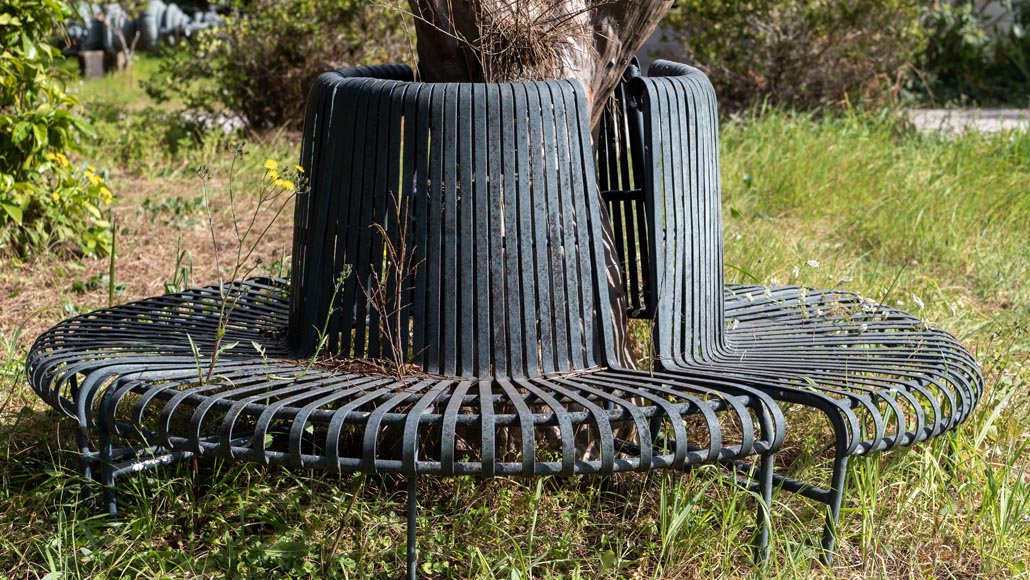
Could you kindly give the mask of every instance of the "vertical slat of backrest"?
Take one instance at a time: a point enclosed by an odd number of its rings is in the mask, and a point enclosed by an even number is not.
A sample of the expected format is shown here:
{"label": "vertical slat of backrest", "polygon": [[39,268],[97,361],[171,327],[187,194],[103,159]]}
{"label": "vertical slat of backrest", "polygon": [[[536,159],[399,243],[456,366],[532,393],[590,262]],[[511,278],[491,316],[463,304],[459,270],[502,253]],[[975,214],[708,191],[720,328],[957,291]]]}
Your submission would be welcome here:
{"label": "vertical slat of backrest", "polygon": [[426,358],[426,285],[428,265],[427,253],[430,247],[427,232],[429,212],[431,158],[433,153],[431,140],[432,106],[436,85],[429,85],[420,91],[418,102],[418,114],[414,144],[412,172],[411,220],[412,228],[409,250],[413,253],[414,270],[412,287],[411,310],[412,328],[411,359],[415,364],[424,365]]}
{"label": "vertical slat of backrest", "polygon": [[[557,370],[567,367],[567,357],[562,357],[560,349],[554,347],[565,343],[567,338],[566,325],[562,313],[564,309],[564,298],[559,291],[563,274],[562,265],[555,252],[550,249],[560,245],[558,225],[552,208],[558,207],[558,198],[559,184],[557,170],[558,159],[556,143],[554,119],[554,101],[549,88],[544,85],[536,84],[540,98],[540,119],[542,130],[541,150],[543,178],[541,182],[544,190],[536,195],[543,200],[543,206],[535,217],[542,222],[537,225],[539,243],[547,250],[543,254],[543,258],[546,263],[550,283],[547,290],[550,308],[545,312],[541,310],[541,316],[546,317],[550,330],[551,341],[543,345],[547,349],[541,356],[547,361],[543,366]],[[544,237],[539,237],[541,228]]]}
{"label": "vertical slat of backrest", "polygon": [[[523,363],[520,367],[532,373],[540,368],[539,341],[537,328],[538,312],[538,287],[548,285],[547,279],[539,276],[534,259],[536,248],[534,237],[533,220],[534,199],[533,164],[534,147],[531,134],[530,118],[532,114],[527,93],[527,85],[520,83],[512,86],[514,92],[515,168],[518,177],[517,190],[518,196],[515,217],[519,242],[521,308],[518,315],[522,325],[523,347],[522,351]],[[514,377],[525,377],[526,372],[522,372]]]}
{"label": "vertical slat of backrest", "polygon": [[509,376],[520,378],[524,376],[522,292],[520,274],[520,254],[523,249],[519,235],[517,158],[519,154],[515,126],[518,122],[518,111],[515,103],[512,83],[498,85],[501,107],[498,116],[501,122],[502,161],[491,168],[495,175],[500,172],[502,191],[501,235],[503,242],[505,275],[502,281],[505,290],[506,306],[504,313],[494,313],[497,317],[506,316],[506,339],[508,343],[507,366]]}
{"label": "vertical slat of backrest", "polygon": [[[415,153],[424,149],[419,143],[419,119],[426,117],[420,107],[424,92],[429,90],[427,86],[420,84],[415,84],[406,91],[403,102],[404,117],[403,138],[403,152],[399,161],[401,165],[400,180],[402,191],[398,208],[393,210],[395,219],[406,219],[407,241],[402,241],[399,236],[400,226],[391,230],[394,234],[392,240],[395,245],[406,244],[406,250],[410,255],[410,266],[417,269],[418,265],[413,239],[415,219],[416,193],[420,189],[416,182],[416,168],[419,156]],[[388,285],[388,294],[391,299],[399,298],[401,304],[392,304],[391,313],[400,310],[400,337],[395,337],[395,342],[399,343],[402,353],[394,353],[392,347],[388,358],[407,357],[411,344],[409,329],[414,299],[413,280],[401,281],[405,286],[401,288],[396,287],[397,282],[391,279]]]}
{"label": "vertical slat of backrest", "polygon": [[476,313],[475,322],[476,376],[481,378],[489,376],[492,371],[491,359],[493,355],[492,346],[493,333],[490,312],[492,298],[490,284],[491,259],[490,254],[490,185],[487,179],[487,169],[490,156],[490,149],[487,143],[489,131],[489,98],[486,84],[475,84],[473,90],[474,118],[473,122],[474,136],[472,142],[475,171],[472,197],[475,219],[473,241],[475,245],[475,307],[470,305],[470,310]]}
{"label": "vertical slat of backrest", "polygon": [[450,376],[456,374],[459,355],[458,348],[460,333],[457,323],[460,316],[457,306],[458,288],[459,280],[457,276],[459,264],[458,209],[460,190],[457,175],[461,161],[460,148],[459,85],[450,83],[445,90],[446,145],[443,178],[447,193],[443,200],[443,225],[441,285],[443,304],[440,310],[441,341],[440,358],[440,373]]}
{"label": "vertical slat of backrest", "polygon": [[[475,171],[473,159],[474,129],[474,108],[471,84],[462,84],[459,89],[458,106],[458,128],[457,137],[459,153],[459,180],[461,197],[458,233],[460,241],[459,250],[461,275],[454,278],[459,286],[457,313],[471,312],[477,302],[475,295],[475,265],[479,258],[476,254],[473,207],[474,203],[473,183]],[[475,316],[469,317],[463,315],[455,317],[448,325],[459,337],[460,367],[467,374],[475,374]]]}
{"label": "vertical slat of backrest", "polygon": [[570,345],[578,343],[580,330],[574,319],[570,319],[570,313],[574,305],[570,304],[572,290],[575,284],[575,274],[562,252],[555,251],[560,247],[569,248],[573,240],[572,233],[564,222],[564,208],[565,194],[571,187],[569,141],[564,96],[554,85],[549,84],[553,103],[553,117],[555,152],[554,170],[557,174],[557,190],[553,194],[554,203],[549,206],[548,219],[554,223],[553,228],[551,252],[553,256],[552,263],[556,264],[554,271],[554,303],[556,321],[564,328],[564,340],[556,341],[555,348],[557,352],[558,370],[565,370],[575,363],[574,353],[570,353]]}
{"label": "vertical slat of backrest", "polygon": [[482,300],[489,296],[489,319],[490,323],[493,373],[505,377],[508,373],[508,358],[506,312],[505,308],[506,298],[504,275],[504,259],[502,230],[503,210],[503,185],[500,173],[496,168],[503,163],[503,132],[502,109],[500,101],[500,88],[496,85],[488,85],[486,89],[487,103],[487,120],[486,147],[488,153],[486,172],[483,176],[487,183],[487,196],[485,200],[488,217],[488,231],[479,237],[480,241],[488,240],[489,256],[489,294],[481,295]]}
{"label": "vertical slat of backrest", "polygon": [[425,292],[419,291],[420,296],[426,296],[423,310],[424,324],[423,329],[424,335],[422,347],[425,356],[416,356],[416,360],[421,360],[424,368],[431,373],[441,373],[440,356],[441,343],[440,324],[441,308],[443,304],[442,269],[443,245],[443,200],[447,197],[453,197],[453,183],[443,183],[444,169],[449,160],[447,148],[451,146],[450,135],[446,128],[449,121],[446,117],[448,105],[446,101],[447,85],[433,85],[430,121],[428,183],[425,190],[429,197],[423,206],[420,199],[419,208],[427,207],[428,215],[419,215],[418,224],[426,227],[425,237],[424,262],[420,267],[426,270],[419,287],[424,284]]}
{"label": "vertical slat of backrest", "polygon": [[528,139],[529,161],[532,166],[531,214],[533,231],[531,235],[534,258],[534,269],[542,283],[537,283],[535,300],[538,306],[536,317],[540,347],[539,364],[542,373],[550,373],[556,370],[553,348],[554,329],[552,301],[551,266],[548,249],[548,222],[547,218],[548,196],[548,188],[544,170],[549,162],[545,149],[546,137],[542,111],[550,107],[550,91],[539,84],[526,85],[528,96],[528,122],[529,134]]}

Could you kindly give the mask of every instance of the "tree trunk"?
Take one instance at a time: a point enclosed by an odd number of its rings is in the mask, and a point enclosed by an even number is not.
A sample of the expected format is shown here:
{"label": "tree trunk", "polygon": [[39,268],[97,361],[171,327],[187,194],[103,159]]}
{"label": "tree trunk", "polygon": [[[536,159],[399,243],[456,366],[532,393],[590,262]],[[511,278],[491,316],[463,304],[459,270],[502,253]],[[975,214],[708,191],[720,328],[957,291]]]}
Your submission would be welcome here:
{"label": "tree trunk", "polygon": [[673,0],[408,0],[416,21],[419,74],[425,82],[501,82],[558,78],[576,79],[587,89],[592,108],[591,125],[597,126],[606,102],[619,81],[626,66],[673,4]]}

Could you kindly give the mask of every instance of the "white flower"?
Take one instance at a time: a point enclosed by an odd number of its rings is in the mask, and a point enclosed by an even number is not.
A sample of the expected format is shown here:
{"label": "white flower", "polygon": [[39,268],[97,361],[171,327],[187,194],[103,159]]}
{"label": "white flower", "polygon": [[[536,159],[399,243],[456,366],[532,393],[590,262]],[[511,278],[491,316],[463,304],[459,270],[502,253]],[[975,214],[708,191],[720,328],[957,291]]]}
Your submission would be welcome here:
{"label": "white flower", "polygon": [[818,268],[820,265],[819,261],[818,261],[814,259],[811,259],[806,262],[807,267],[808,266],[814,268]]}
{"label": "white flower", "polygon": [[800,274],[800,270],[799,267],[795,266],[792,270],[792,277],[796,279],[797,278],[798,278]]}
{"label": "white flower", "polygon": [[918,296],[914,295],[912,295],[913,302],[914,302],[916,306],[920,309],[925,309],[925,305],[923,301]]}

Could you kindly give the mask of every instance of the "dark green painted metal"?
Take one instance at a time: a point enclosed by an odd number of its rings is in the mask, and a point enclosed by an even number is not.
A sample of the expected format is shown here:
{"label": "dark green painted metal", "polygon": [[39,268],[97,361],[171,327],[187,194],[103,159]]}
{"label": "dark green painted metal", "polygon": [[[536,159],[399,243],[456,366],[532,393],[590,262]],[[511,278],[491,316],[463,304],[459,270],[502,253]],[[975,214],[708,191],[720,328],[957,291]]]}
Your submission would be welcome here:
{"label": "dark green painted metal", "polygon": [[[718,121],[714,89],[699,70],[667,61],[656,61],[645,79],[630,68],[625,88],[604,127],[620,125],[621,136],[630,135],[630,152],[637,152],[636,134],[643,143],[643,158],[634,157],[628,173],[621,163],[617,173],[631,176],[631,191],[606,193],[613,224],[631,222],[626,206],[614,202],[643,191],[647,227],[624,232],[627,239],[636,241],[636,253],[620,254],[624,272],[633,273],[632,262],[651,265],[647,278],[623,280],[630,297],[643,287],[650,302],[630,306],[630,314],[654,318],[655,369],[681,377],[716,377],[762,390],[778,400],[812,407],[824,414],[834,431],[834,465],[828,491],[778,475],[774,478],[783,488],[827,504],[829,514],[822,544],[828,559],[832,552],[845,481],[847,460],[851,456],[910,445],[953,429],[969,416],[983,392],[982,376],[971,354],[948,333],[928,326],[916,317],[846,291],[724,284],[718,153]],[[615,160],[612,149],[626,148],[622,140],[602,140],[599,159]],[[617,171],[609,160],[609,174]]]}
{"label": "dark green painted metal", "polygon": [[[601,232],[603,225],[583,89],[569,81],[490,85],[413,83],[406,66],[348,68],[321,76],[311,92],[301,159],[312,190],[297,199],[292,281],[256,279],[149,299],[87,314],[60,323],[37,340],[26,363],[30,382],[43,399],[78,421],[85,474],[99,470],[109,510],[114,511],[114,477],[182,457],[211,457],[339,472],[400,473],[412,480],[421,475],[571,475],[639,471],[763,457],[761,494],[767,503],[772,484],[771,457],[784,438],[783,416],[767,394],[722,377],[648,373],[619,367],[613,350],[615,330]],[[403,311],[405,346],[420,372],[402,377],[324,370],[306,361],[325,337],[323,353],[390,359],[391,347],[378,337],[384,322],[367,298],[375,273],[390,270],[377,224],[392,242],[412,249],[418,266],[412,277],[388,293],[389,308]],[[204,380],[224,295],[234,301],[223,344],[237,344],[216,358],[212,381]],[[759,507],[760,543],[769,533]],[[397,196],[411,212],[391,210]],[[576,445],[586,433],[595,447]],[[414,535],[414,494],[408,518]],[[342,273],[352,273],[334,290]]]}

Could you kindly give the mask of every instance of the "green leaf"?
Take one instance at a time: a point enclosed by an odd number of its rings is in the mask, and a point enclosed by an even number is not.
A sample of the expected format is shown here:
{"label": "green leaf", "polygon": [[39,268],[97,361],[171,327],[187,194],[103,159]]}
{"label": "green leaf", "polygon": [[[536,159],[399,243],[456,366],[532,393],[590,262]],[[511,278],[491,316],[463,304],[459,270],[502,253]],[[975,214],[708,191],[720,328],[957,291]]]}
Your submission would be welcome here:
{"label": "green leaf", "polygon": [[39,124],[32,125],[32,130],[34,138],[34,143],[33,150],[41,150],[47,147],[49,141],[46,126]]}
{"label": "green leaf", "polygon": [[21,121],[15,125],[12,135],[12,142],[16,144],[23,142],[29,135],[31,131],[31,125],[25,121]]}
{"label": "green leaf", "polygon": [[84,209],[91,215],[98,220],[102,219],[102,215],[99,209],[90,203],[86,202],[82,202],[82,208]]}
{"label": "green leaf", "polygon": [[295,558],[303,556],[307,554],[309,550],[308,543],[300,541],[288,541],[284,542],[280,542],[265,548],[264,551],[267,556],[274,558]]}
{"label": "green leaf", "polygon": [[7,203],[0,203],[3,208],[7,214],[13,221],[19,225],[22,225],[23,213],[21,208],[15,205]]}

